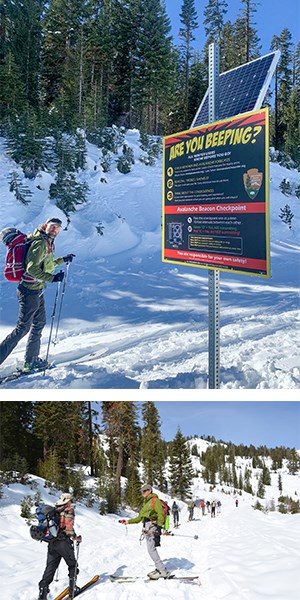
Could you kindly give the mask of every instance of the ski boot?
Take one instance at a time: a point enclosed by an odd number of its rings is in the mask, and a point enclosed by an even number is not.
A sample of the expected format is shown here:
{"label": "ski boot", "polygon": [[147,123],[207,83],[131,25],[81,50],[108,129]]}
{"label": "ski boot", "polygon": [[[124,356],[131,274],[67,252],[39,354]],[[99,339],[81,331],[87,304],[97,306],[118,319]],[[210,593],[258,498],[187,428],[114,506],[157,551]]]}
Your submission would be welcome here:
{"label": "ski boot", "polygon": [[38,600],[47,600],[47,595],[49,591],[49,588],[47,587],[41,587],[43,588],[39,588],[39,593]]}
{"label": "ski boot", "polygon": [[75,579],[71,578],[69,580],[69,595],[72,599],[76,593],[77,592],[78,592],[80,588],[76,585],[76,583]]}
{"label": "ski boot", "polygon": [[32,371],[37,370],[41,370],[45,369],[49,367],[49,363],[45,360],[38,357],[35,357],[30,360],[24,362],[23,369],[24,372],[29,373]]}
{"label": "ski boot", "polygon": [[148,574],[149,579],[151,579],[155,580],[161,578],[162,578],[166,579],[170,577],[171,573],[172,572],[168,571],[165,569],[160,570],[160,571],[156,569],[156,570],[149,573]]}

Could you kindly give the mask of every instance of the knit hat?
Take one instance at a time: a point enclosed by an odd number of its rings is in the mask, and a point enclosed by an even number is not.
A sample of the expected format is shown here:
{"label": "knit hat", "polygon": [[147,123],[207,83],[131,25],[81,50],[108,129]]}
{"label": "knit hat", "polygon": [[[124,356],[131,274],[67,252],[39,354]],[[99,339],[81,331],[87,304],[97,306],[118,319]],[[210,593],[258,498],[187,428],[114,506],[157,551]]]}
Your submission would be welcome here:
{"label": "knit hat", "polygon": [[149,484],[144,484],[141,488],[141,490],[142,494],[143,492],[150,491],[152,492],[152,486]]}
{"label": "knit hat", "polygon": [[58,501],[56,502],[56,506],[61,506],[68,503],[68,502],[72,500],[72,495],[68,493],[63,493],[60,497]]}
{"label": "knit hat", "polygon": [[62,221],[58,218],[55,217],[47,219],[46,224],[46,225],[51,224],[57,225],[61,227],[62,225]]}

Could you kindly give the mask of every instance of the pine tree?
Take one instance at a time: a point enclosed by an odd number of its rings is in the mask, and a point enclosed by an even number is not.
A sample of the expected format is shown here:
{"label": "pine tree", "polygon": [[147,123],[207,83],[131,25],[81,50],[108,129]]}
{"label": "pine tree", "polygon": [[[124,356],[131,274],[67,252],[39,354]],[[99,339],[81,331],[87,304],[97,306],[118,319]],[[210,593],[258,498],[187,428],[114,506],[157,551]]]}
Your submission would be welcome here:
{"label": "pine tree", "polygon": [[69,401],[53,401],[43,402],[39,401],[34,403],[34,430],[37,436],[43,442],[43,459],[46,460],[50,451],[55,450],[59,460],[62,465],[71,464],[75,461],[77,454],[77,446],[80,424],[80,403]]}
{"label": "pine tree", "polygon": [[237,48],[237,44],[235,28],[235,24],[232,24],[231,21],[226,21],[222,29],[222,32],[220,44],[220,73],[224,72],[234,68],[240,64],[241,60],[239,56],[239,49]]}
{"label": "pine tree", "polygon": [[239,487],[237,475],[237,473],[234,463],[232,466],[232,483],[234,488],[237,489]]}
{"label": "pine tree", "polygon": [[190,68],[190,64],[192,56],[192,42],[195,40],[193,32],[198,28],[197,13],[194,0],[183,0],[180,15],[180,21],[182,25],[179,31],[179,36],[183,39],[182,50],[183,71],[184,93],[184,103],[183,107],[184,109],[185,127],[189,126],[188,120],[189,112],[189,88]]}
{"label": "pine tree", "polygon": [[144,402],[142,408],[142,414],[144,425],[142,429],[141,450],[141,454],[145,481],[151,484],[157,484],[161,482],[163,478],[163,473],[164,461],[160,426],[161,422],[157,408],[155,406],[154,402],[150,401],[148,402]]}
{"label": "pine tree", "polygon": [[[41,77],[42,75],[43,97],[46,106],[50,106],[58,100],[60,95],[60,107],[63,100],[68,108],[75,107],[78,109],[79,91],[79,82],[80,72],[77,52],[80,41],[81,26],[86,14],[85,9],[85,0],[50,0],[46,8],[43,24],[42,66]],[[65,89],[62,89],[63,84]]]}
{"label": "pine tree", "polygon": [[22,74],[20,67],[16,63],[13,53],[10,50],[6,55],[2,64],[0,62],[0,118],[6,127],[11,127],[17,118],[23,111],[26,106],[25,86],[24,86]]}
{"label": "pine tree", "polygon": [[33,195],[30,189],[22,183],[22,179],[16,171],[12,171],[10,174],[9,183],[9,191],[14,193],[17,200],[23,204],[26,205],[30,203],[29,198]]}
{"label": "pine tree", "polygon": [[286,107],[285,116],[286,129],[283,135],[284,145],[283,147],[285,152],[295,161],[298,166],[300,165],[300,85],[293,87]]}
{"label": "pine tree", "polygon": [[170,446],[170,455],[169,476],[172,492],[173,495],[183,500],[189,496],[193,475],[193,471],[190,451],[185,439],[182,434],[180,428],[178,428],[176,435]]}
{"label": "pine tree", "polygon": [[50,199],[54,199],[57,207],[63,211],[67,218],[68,224],[70,221],[70,214],[76,211],[77,205],[82,204],[86,202],[89,189],[87,183],[78,181],[74,173],[78,169],[83,167],[85,161],[86,149],[85,142],[80,134],[73,136],[64,134],[57,137],[55,150],[57,157],[56,165],[57,173],[55,183],[50,185],[49,192]]}
{"label": "pine tree", "polygon": [[[232,67],[227,67],[229,60],[230,47],[233,41],[232,28],[229,36],[229,27],[231,24],[229,20],[228,23],[224,24],[224,16],[226,15],[228,7],[226,0],[209,0],[204,10],[204,16],[205,18],[203,22],[205,28],[206,40],[204,51],[205,56],[206,72],[208,65],[208,45],[214,43],[219,45],[220,68],[220,72],[226,71]],[[226,53],[228,57],[224,57]]]}
{"label": "pine tree", "polygon": [[245,470],[244,479],[244,491],[248,493],[253,494],[253,492],[250,479],[251,479],[251,473],[250,469],[246,468]]}
{"label": "pine tree", "polygon": [[253,0],[240,0],[244,7],[241,11],[241,17],[238,18],[236,22],[236,33],[239,38],[241,51],[241,60],[240,64],[258,58],[260,48],[257,33],[253,26],[254,25],[252,20],[254,15],[257,11],[257,3]]}
{"label": "pine tree", "polygon": [[24,0],[20,1],[6,0],[4,9],[5,33],[6,38],[4,48],[5,58],[8,54],[12,54],[19,71],[22,75],[22,80],[24,88],[25,101],[33,108],[37,110],[39,106],[39,80],[40,58],[41,32],[41,25],[42,13],[44,9],[45,0]]}
{"label": "pine tree", "polygon": [[118,33],[120,25],[120,21],[123,16],[120,12],[122,8],[116,0],[103,0],[100,5],[96,0],[91,0],[88,5],[89,17],[87,26],[86,45],[85,53],[86,57],[85,64],[85,75],[86,87],[84,105],[84,112],[89,128],[102,127],[113,123],[112,116],[116,117],[114,96],[115,88],[115,83],[114,79],[115,69],[118,69],[117,61],[118,49]]}
{"label": "pine tree", "polygon": [[282,482],[282,477],[280,473],[278,475],[278,488],[281,493],[283,489]]}
{"label": "pine tree", "polygon": [[244,486],[243,482],[243,478],[241,470],[239,473],[238,486],[239,489],[242,490]]}
{"label": "pine tree", "polygon": [[292,220],[294,216],[294,214],[291,210],[290,206],[287,204],[282,208],[279,210],[281,211],[279,215],[279,216],[282,221],[286,224],[288,225],[289,229],[292,229]]}
{"label": "pine tree", "polygon": [[287,456],[288,460],[288,465],[287,463],[288,470],[290,474],[295,475],[298,471],[300,467],[300,459],[298,454],[296,450],[294,449],[290,449],[292,450],[288,450]]}
{"label": "pine tree", "polygon": [[257,493],[257,497],[261,498],[262,500],[265,496],[265,488],[263,480],[263,473],[261,473],[260,477],[259,477]]}
{"label": "pine tree", "polygon": [[35,464],[41,450],[40,444],[38,442],[32,431],[33,417],[33,402],[29,401],[22,401],[18,402],[14,401],[0,401],[0,466],[4,460],[17,454],[21,459],[25,458],[31,469],[34,469]]}
{"label": "pine tree", "polygon": [[45,457],[43,461],[41,458],[38,462],[37,470],[37,474],[41,477],[45,479],[46,486],[47,486],[51,489],[55,489],[63,486],[66,480],[66,474],[65,470],[64,463],[55,446],[49,451],[47,451],[46,459]]}
{"label": "pine tree", "polygon": [[224,17],[228,9],[228,5],[226,0],[209,0],[204,10],[204,17],[203,23],[205,27],[205,32],[207,39],[208,44],[214,42],[220,44],[220,52],[222,55],[221,47],[222,33],[224,25]]}
{"label": "pine tree", "polygon": [[79,415],[80,422],[79,437],[77,445],[78,451],[78,462],[90,466],[90,475],[95,476],[95,462],[94,458],[95,448],[95,442],[98,438],[99,426],[95,421],[98,413],[92,406],[92,402],[80,402],[80,417]]}
{"label": "pine tree", "polygon": [[108,401],[102,403],[102,419],[104,431],[108,438],[110,449],[110,466],[112,474],[115,479],[115,487],[118,498],[121,498],[121,476],[124,475],[124,468],[129,457],[134,461],[138,460],[139,452],[139,429],[137,423],[137,409],[133,402],[126,402]]}
{"label": "pine tree", "polygon": [[275,121],[274,125],[275,129],[274,134],[274,139],[272,142],[276,149],[283,149],[287,126],[286,117],[286,112],[292,90],[293,74],[292,49],[292,38],[291,34],[287,28],[284,28],[279,36],[273,36],[271,43],[271,50],[280,50],[281,53],[275,76]]}
{"label": "pine tree", "polygon": [[140,25],[142,21],[143,11],[143,7],[140,0],[123,0],[116,8],[116,17],[114,25],[114,34],[115,38],[114,47],[114,60],[112,71],[113,90],[110,92],[112,97],[112,102],[110,102],[110,118],[111,122],[118,123],[132,129],[136,124],[136,108],[133,98],[134,92],[133,88],[134,84],[134,80],[137,74],[136,69],[137,53],[140,30]]}
{"label": "pine tree", "polygon": [[41,138],[42,133],[40,124],[33,109],[28,107],[17,120],[16,118],[7,129],[6,147],[8,153],[15,161],[21,165],[25,176],[30,179],[34,178],[43,166],[43,142]]}
{"label": "pine tree", "polygon": [[264,464],[262,475],[262,481],[264,485],[271,485],[271,479],[270,472],[267,466],[265,465]]}
{"label": "pine tree", "polygon": [[125,492],[125,501],[131,508],[135,510],[139,510],[141,503],[141,481],[139,475],[138,464],[130,459],[127,465],[126,472],[127,482]]}
{"label": "pine tree", "polygon": [[136,115],[136,126],[152,134],[158,134],[160,127],[160,107],[163,103],[165,94],[169,89],[169,82],[170,78],[169,71],[171,54],[170,21],[167,16],[164,4],[159,0],[139,0],[139,16],[140,20],[139,27],[136,33],[137,38],[136,53],[134,60],[134,76],[132,82],[132,100]]}

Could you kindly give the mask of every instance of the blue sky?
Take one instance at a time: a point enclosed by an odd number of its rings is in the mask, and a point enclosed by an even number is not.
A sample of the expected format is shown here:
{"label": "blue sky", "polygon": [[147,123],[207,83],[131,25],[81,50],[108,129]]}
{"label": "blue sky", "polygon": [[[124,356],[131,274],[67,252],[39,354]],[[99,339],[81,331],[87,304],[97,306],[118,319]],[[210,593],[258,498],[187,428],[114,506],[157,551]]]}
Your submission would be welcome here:
{"label": "blue sky", "polygon": [[[267,54],[270,50],[270,43],[274,34],[279,35],[284,27],[288,28],[292,35],[294,44],[298,42],[300,37],[300,4],[299,0],[261,0],[257,2],[257,11],[255,15],[255,20],[257,32],[262,44],[261,55]],[[180,26],[180,15],[183,0],[165,0],[168,15],[171,20],[172,26],[172,32],[176,45],[178,42],[178,33]],[[203,18],[203,10],[208,5],[208,0],[195,0],[195,5],[198,15],[199,28],[194,33],[196,39],[193,45],[195,49],[202,50],[204,44],[205,36],[204,28],[202,24]],[[224,19],[234,22],[239,15],[239,11],[243,6],[240,0],[227,0],[228,11]]]}
{"label": "blue sky", "polygon": [[257,446],[265,444],[269,447],[283,446],[300,448],[300,403],[285,401],[243,401],[239,402],[223,401],[160,401],[154,402],[159,412],[162,423],[161,430],[163,438],[168,441],[173,439],[179,425],[184,436],[195,435],[212,435],[219,439],[236,443],[253,444]]}

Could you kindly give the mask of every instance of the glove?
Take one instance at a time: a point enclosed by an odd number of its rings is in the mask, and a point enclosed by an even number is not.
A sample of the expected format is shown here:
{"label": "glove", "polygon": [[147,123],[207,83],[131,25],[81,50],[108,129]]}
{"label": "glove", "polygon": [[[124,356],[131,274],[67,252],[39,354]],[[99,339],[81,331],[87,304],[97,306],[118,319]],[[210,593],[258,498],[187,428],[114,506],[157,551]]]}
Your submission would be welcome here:
{"label": "glove", "polygon": [[127,524],[127,520],[125,519],[120,519],[118,522],[122,524]]}
{"label": "glove", "polygon": [[63,259],[65,263],[69,263],[72,262],[73,258],[77,255],[70,253],[72,254],[69,254],[63,257]]}
{"label": "glove", "polygon": [[82,536],[80,535],[78,536],[76,536],[75,539],[76,542],[81,543],[82,541]]}
{"label": "glove", "polygon": [[53,278],[53,282],[62,282],[64,278],[64,273],[65,272],[61,271],[56,274],[55,274]]}

